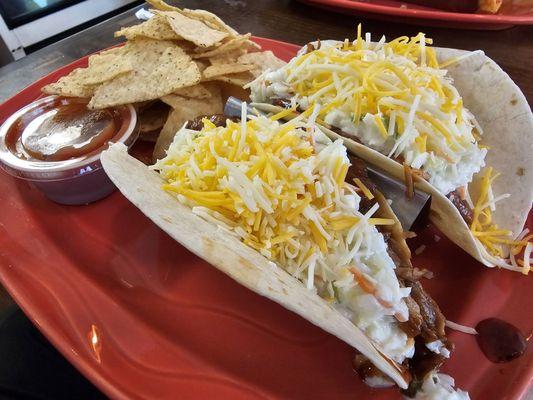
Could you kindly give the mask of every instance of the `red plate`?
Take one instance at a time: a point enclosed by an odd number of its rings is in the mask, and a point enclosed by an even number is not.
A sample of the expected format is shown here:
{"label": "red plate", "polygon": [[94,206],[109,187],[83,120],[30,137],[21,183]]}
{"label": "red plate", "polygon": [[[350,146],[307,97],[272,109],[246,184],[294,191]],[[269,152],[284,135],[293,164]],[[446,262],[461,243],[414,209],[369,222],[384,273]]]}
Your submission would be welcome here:
{"label": "red plate", "polygon": [[372,18],[389,20],[397,22],[405,22],[423,25],[453,27],[451,28],[490,30],[506,29],[515,25],[533,25],[533,14],[530,10],[512,9],[504,10],[500,13],[495,15],[489,14],[465,13],[450,12],[428,7],[392,0],[368,0],[364,1],[350,0],[300,0],[301,2],[344,13],[367,16]]}
{"label": "red plate", "polygon": [[[51,202],[30,185],[0,173],[0,280],[30,318],[67,359],[110,397],[135,399],[282,398],[394,399],[400,397],[396,390],[373,390],[363,385],[350,366],[354,349],[278,305],[247,290],[180,246],[154,225],[119,193],[89,206],[62,206]],[[413,246],[426,245],[426,250],[414,263],[434,270],[437,277],[426,284],[450,320],[470,325],[491,316],[503,318],[519,327],[527,336],[533,329],[531,314],[533,303],[531,278],[518,274],[484,268],[443,237],[435,242],[436,229],[429,227],[420,233]],[[525,392],[533,375],[531,347],[524,356],[508,364],[492,364],[484,358],[472,336],[451,331],[450,337],[456,344],[456,350],[444,370],[455,377],[459,386],[469,391],[473,399],[517,399]],[[87,62],[85,57],[40,80],[0,106],[0,121],[21,106],[37,98],[41,87]],[[266,49],[271,49],[281,58],[288,59],[296,52],[297,46],[265,39],[255,39]]]}

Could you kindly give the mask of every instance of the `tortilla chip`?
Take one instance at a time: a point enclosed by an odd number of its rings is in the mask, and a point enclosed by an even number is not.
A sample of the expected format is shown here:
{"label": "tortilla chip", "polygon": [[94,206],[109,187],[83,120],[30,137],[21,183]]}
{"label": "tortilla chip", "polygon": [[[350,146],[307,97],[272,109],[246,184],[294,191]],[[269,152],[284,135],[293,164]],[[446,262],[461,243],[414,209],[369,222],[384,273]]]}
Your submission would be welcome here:
{"label": "tortilla chip", "polygon": [[80,83],[84,85],[96,85],[114,78],[115,77],[133,70],[133,67],[130,59],[125,55],[123,47],[108,50],[95,55],[90,56],[88,62],[88,66],[79,77]]}
{"label": "tortilla chip", "polygon": [[216,15],[205,10],[200,10],[182,9],[169,5],[161,0],[146,0],[150,5],[156,9],[162,11],[173,11],[178,12],[185,16],[202,22],[206,25],[218,31],[226,32],[232,36],[238,36],[238,32],[225,23]]}
{"label": "tortilla chip", "polygon": [[195,44],[200,47],[209,47],[218,43],[228,36],[229,34],[212,29],[200,21],[186,17],[178,12],[161,12],[157,12],[166,18],[174,32],[184,39],[194,43]]}
{"label": "tortilla chip", "polygon": [[[231,50],[219,55],[212,57],[208,59],[211,65],[220,64],[226,64],[237,63],[240,56],[246,54],[246,50],[241,48]],[[245,64],[244,62],[239,64]]]}
{"label": "tortilla chip", "polygon": [[132,105],[135,109],[138,114],[143,112],[150,107],[155,104],[158,100],[147,100],[147,101],[132,103]]}
{"label": "tortilla chip", "polygon": [[193,86],[180,89],[178,89],[175,93],[162,97],[161,100],[168,104],[172,106],[172,104],[169,99],[170,98],[176,95],[179,96],[190,98],[202,99],[211,97],[211,93],[208,89],[204,84],[198,84]]}
{"label": "tortilla chip", "polygon": [[123,36],[130,40],[140,36],[160,40],[177,40],[181,38],[170,26],[166,18],[160,15],[154,15],[152,18],[140,24],[125,28],[123,28],[114,34],[115,37]]}
{"label": "tortilla chip", "polygon": [[231,36],[239,36],[238,32],[225,23],[216,15],[205,10],[197,9],[199,10],[184,9],[179,12],[188,17],[195,19],[203,22],[210,27],[216,30],[228,33]]}
{"label": "tortilla chip", "polygon": [[42,88],[42,92],[48,94],[53,94],[68,97],[90,98],[95,91],[95,85],[86,85],[81,82],[81,78],[85,75],[85,68],[77,68],[70,73],[69,75],[61,77],[57,82],[49,84]]}
{"label": "tortilla chip", "polygon": [[[150,142],[154,144],[156,143],[161,131],[161,128],[146,132],[140,132],[139,135],[138,140],[141,141]],[[150,154],[148,162],[148,164],[150,164],[152,160],[151,154]]]}
{"label": "tortilla chip", "polygon": [[248,34],[239,36],[226,41],[217,47],[212,49],[198,49],[198,54],[193,55],[193,58],[209,58],[221,55],[233,50],[240,48],[244,48],[245,50],[251,48],[250,43],[254,43],[249,40],[252,34]]}
{"label": "tortilla chip", "polygon": [[161,0],[146,0],[146,2],[156,9],[158,10],[165,11],[182,11],[178,8],[170,5]]}
{"label": "tortilla chip", "polygon": [[243,55],[238,58],[238,62],[242,64],[250,64],[256,67],[251,71],[256,77],[260,75],[263,71],[268,70],[276,70],[284,66],[286,63],[277,57],[270,51],[264,51],[262,52],[258,52],[248,53]]}
{"label": "tortilla chip", "polygon": [[159,101],[146,108],[138,114],[139,131],[141,134],[153,131],[159,130],[163,127],[168,116],[170,110],[168,105],[160,101]]}
{"label": "tortilla chip", "polygon": [[242,88],[242,87],[255,79],[254,75],[250,72],[243,72],[239,73],[217,76],[209,80],[224,82],[238,86]]}
{"label": "tortilla chip", "polygon": [[220,87],[222,98],[223,104],[227,104],[226,103],[229,97],[234,97],[244,102],[245,100],[246,102],[250,101],[250,89],[244,89],[240,86],[235,85],[230,83],[217,81],[216,84]]}
{"label": "tortilla chip", "polygon": [[194,60],[194,62],[201,73],[209,66],[209,63],[207,61],[199,60]]}
{"label": "tortilla chip", "polygon": [[159,159],[164,157],[169,146],[178,130],[189,120],[205,115],[219,114],[223,112],[223,105],[220,90],[216,85],[207,85],[208,89],[211,93],[211,97],[204,99],[191,99],[179,96],[174,96],[172,105],[173,109],[170,113],[168,118],[158,138],[154,151],[154,160]]}
{"label": "tortilla chip", "polygon": [[155,99],[174,92],[180,88],[194,85],[200,81],[201,75],[196,65],[186,53],[174,42],[140,38],[128,42],[128,52],[134,66],[134,70],[113,79],[98,87],[89,105],[90,108],[104,108],[112,106]]}
{"label": "tortilla chip", "polygon": [[245,72],[249,71],[255,67],[249,64],[243,64],[233,63],[231,64],[220,64],[212,65],[208,67],[203,71],[202,75],[204,79],[208,80],[215,77],[233,74]]}

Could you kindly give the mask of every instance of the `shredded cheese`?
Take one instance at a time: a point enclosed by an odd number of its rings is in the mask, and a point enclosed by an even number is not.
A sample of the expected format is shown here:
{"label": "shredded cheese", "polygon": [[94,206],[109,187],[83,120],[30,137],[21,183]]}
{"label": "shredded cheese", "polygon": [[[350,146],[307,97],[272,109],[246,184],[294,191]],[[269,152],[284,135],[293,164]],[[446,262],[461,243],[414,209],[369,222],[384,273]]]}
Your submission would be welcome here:
{"label": "shredded cheese", "polygon": [[375,199],[374,198],[374,196],[368,188],[359,178],[354,178],[354,182],[357,186],[369,200]]}
{"label": "shredded cheese", "polygon": [[[398,321],[408,319],[408,311],[404,299],[409,293],[409,288],[401,288],[394,272],[394,263],[387,251],[387,245],[377,226],[395,224],[395,220],[374,216],[380,206],[376,202],[365,214],[359,211],[360,196],[355,187],[345,182],[349,164],[346,149],[341,140],[314,145],[315,141],[309,138],[317,129],[298,119],[287,122],[279,122],[292,110],[284,110],[271,118],[247,115],[243,106],[241,122],[237,123],[228,120],[225,127],[217,127],[204,118],[204,129],[199,132],[183,128],[178,132],[165,157],[153,166],[165,181],[163,188],[192,209],[196,215],[220,226],[300,280],[305,286],[341,309],[395,360],[401,362],[413,353],[413,344],[398,325]],[[356,184],[364,195],[373,195],[360,180]],[[357,264],[357,274],[349,269]],[[374,298],[374,303],[368,299],[369,295]]]}
{"label": "shredded cheese", "polygon": [[445,326],[451,329],[461,332],[474,335],[477,335],[478,333],[474,328],[456,323],[449,320],[445,320]]}
{"label": "shredded cheese", "polygon": [[443,195],[468,184],[474,175],[482,168],[487,149],[479,143],[482,131],[474,117],[463,105],[463,101],[443,66],[462,61],[473,53],[469,53],[439,65],[431,40],[422,33],[412,37],[401,37],[386,43],[383,37],[378,44],[369,42],[358,25],[356,39],[352,42],[322,42],[319,48],[301,53],[278,71],[267,72],[250,84],[253,101],[268,101],[272,98],[289,96],[292,102],[305,111],[319,105],[320,110],[316,117],[316,122],[342,129],[346,134],[355,136],[364,144],[388,156],[403,160],[410,166],[427,174],[427,178]]}
{"label": "shredded cheese", "polygon": [[[510,195],[493,193],[492,184],[498,175],[490,169],[487,177],[482,178],[481,189],[472,199],[469,186],[483,167],[488,148],[481,143],[483,130],[470,111],[464,107],[463,100],[445,69],[477,53],[470,52],[439,63],[431,40],[422,33],[412,37],[403,36],[386,43],[384,37],[377,43],[371,43],[358,24],[356,40],[340,42],[322,42],[318,49],[301,53],[278,71],[265,73],[250,85],[255,102],[288,95],[294,105],[313,115],[313,120],[325,125],[339,128],[348,135],[353,135],[364,144],[403,163],[408,198],[413,196],[415,178],[424,178],[445,196],[456,189],[473,211],[474,217],[470,227],[473,236],[483,250],[486,260],[494,265],[525,273],[529,272],[530,252],[525,251],[532,238],[513,239],[512,232],[497,227],[493,222],[493,214]],[[356,182],[363,194],[369,194]],[[284,110],[283,115],[288,115],[292,111]]]}
{"label": "shredded cheese", "polygon": [[[530,269],[531,249],[533,236],[526,236],[529,231],[525,230],[515,239],[512,238],[512,232],[504,229],[500,229],[497,224],[493,223],[492,216],[496,202],[497,202],[510,196],[506,194],[494,197],[492,189],[492,184],[499,174],[494,174],[493,167],[488,167],[481,179],[479,194],[473,208],[473,216],[470,228],[471,232],[475,239],[486,251],[490,256],[495,265],[528,275]],[[525,248],[524,254],[522,259],[517,259],[516,256]],[[508,253],[510,256],[506,259]]]}

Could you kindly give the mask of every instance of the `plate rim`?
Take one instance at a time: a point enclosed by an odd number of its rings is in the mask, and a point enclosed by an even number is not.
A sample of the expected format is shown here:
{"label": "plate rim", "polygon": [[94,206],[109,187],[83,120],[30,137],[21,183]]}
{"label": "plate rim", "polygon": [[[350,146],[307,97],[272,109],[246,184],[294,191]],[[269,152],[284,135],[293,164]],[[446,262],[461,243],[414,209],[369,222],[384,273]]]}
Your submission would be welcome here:
{"label": "plate rim", "polygon": [[298,0],[304,3],[311,5],[327,7],[331,9],[340,9],[348,11],[360,11],[364,12],[426,20],[431,20],[461,23],[468,23],[511,26],[518,25],[533,25],[533,14],[516,15],[502,14],[491,14],[461,13],[435,9],[421,9],[403,8],[400,6],[390,6],[359,1],[360,0]]}

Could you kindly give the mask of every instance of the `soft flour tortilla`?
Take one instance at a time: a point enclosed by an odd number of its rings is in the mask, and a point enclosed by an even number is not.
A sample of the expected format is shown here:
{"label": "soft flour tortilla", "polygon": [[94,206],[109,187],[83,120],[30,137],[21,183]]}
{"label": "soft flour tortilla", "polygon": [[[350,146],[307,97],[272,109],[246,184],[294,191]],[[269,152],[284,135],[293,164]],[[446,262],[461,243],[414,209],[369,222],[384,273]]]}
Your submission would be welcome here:
{"label": "soft flour tortilla", "polygon": [[407,382],[400,371],[399,367],[382,355],[379,349],[364,334],[361,330],[316,294],[306,289],[302,283],[256,251],[242,243],[238,238],[224,229],[204,220],[192,213],[190,209],[162,189],[163,180],[158,173],[150,170],[143,164],[127,154],[127,148],[122,144],[115,144],[101,154],[101,162],[107,174],[122,193],[128,199],[157,225],[183,246],[251,290],[272,300],[299,315],[349,344],[370,359],[372,363],[393,380],[402,388],[407,388]]}
{"label": "soft flour tortilla", "polygon": [[[493,215],[493,220],[500,228],[512,231],[514,238],[521,232],[528,215],[533,199],[533,114],[522,92],[505,72],[491,59],[478,50],[462,61],[448,67],[449,73],[454,80],[454,84],[463,98],[464,105],[473,113],[483,130],[482,143],[490,147],[486,159],[486,165],[493,168],[500,175],[493,184],[494,192],[498,194],[510,193],[510,197],[499,202]],[[483,264],[490,267],[496,266],[486,256],[487,252],[475,239],[456,207],[442,194],[426,181],[421,180],[416,183],[417,188],[431,194],[433,198],[431,205],[430,220],[451,240]],[[350,151],[371,164],[378,165],[397,179],[404,180],[404,173],[402,165],[382,154],[352,140],[345,138],[326,128],[322,129],[332,139],[341,138]],[[436,48],[438,59],[444,61],[468,53],[463,50]],[[476,181],[484,175],[485,169],[475,175],[473,183],[468,186],[472,197],[477,198],[479,188]],[[258,109],[269,112],[279,112],[281,108],[266,104],[251,104]]]}

